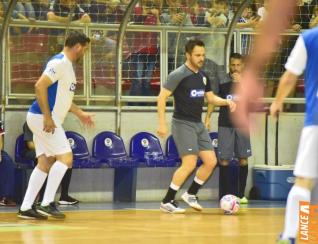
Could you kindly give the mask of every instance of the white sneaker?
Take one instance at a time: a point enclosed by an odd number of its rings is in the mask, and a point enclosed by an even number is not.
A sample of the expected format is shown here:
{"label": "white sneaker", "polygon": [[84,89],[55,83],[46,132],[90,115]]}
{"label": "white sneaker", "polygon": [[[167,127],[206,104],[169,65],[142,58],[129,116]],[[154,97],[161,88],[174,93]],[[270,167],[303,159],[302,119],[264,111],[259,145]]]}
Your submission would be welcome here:
{"label": "white sneaker", "polygon": [[198,211],[202,211],[202,206],[198,203],[197,198],[195,195],[191,195],[186,192],[180,197],[189,205],[189,206]]}
{"label": "white sneaker", "polygon": [[174,201],[170,201],[172,202],[165,203],[161,203],[160,208],[161,211],[163,212],[176,214],[180,214],[185,213],[185,209],[179,208],[176,202]]}

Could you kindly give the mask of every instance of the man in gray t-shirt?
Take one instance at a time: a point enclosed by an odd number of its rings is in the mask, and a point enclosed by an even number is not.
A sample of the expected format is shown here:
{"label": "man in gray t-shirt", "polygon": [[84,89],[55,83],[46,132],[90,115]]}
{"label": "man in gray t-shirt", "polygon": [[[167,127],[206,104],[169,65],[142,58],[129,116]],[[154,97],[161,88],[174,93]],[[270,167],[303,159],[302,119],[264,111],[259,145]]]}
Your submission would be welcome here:
{"label": "man in gray t-shirt", "polygon": [[182,195],[182,199],[194,209],[201,212],[202,208],[197,201],[196,195],[199,189],[209,177],[215,168],[216,162],[216,158],[209,135],[201,120],[205,97],[208,102],[220,106],[229,106],[231,110],[235,110],[235,105],[232,101],[220,98],[212,92],[209,78],[201,69],[204,63],[205,51],[204,43],[199,40],[189,40],[185,47],[187,62],[174,71],[170,73],[160,92],[158,99],[158,112],[159,120],[158,135],[164,138],[167,134],[167,129],[165,115],[166,100],[170,95],[174,95],[175,107],[172,123],[172,133],[182,164],[174,174],[173,178],[167,193],[162,202],[160,208],[163,212],[174,213],[183,213],[186,211],[178,207],[174,200],[176,193],[180,187],[196,167],[198,156],[200,157],[203,163],[198,169],[193,182],[187,192]]}

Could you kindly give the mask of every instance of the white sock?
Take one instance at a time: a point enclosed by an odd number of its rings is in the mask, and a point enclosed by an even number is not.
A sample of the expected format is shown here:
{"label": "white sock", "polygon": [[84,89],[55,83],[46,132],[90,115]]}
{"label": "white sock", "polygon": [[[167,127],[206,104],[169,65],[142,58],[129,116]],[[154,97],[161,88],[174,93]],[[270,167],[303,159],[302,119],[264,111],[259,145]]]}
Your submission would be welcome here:
{"label": "white sock", "polygon": [[178,186],[171,182],[170,187],[172,189],[176,191],[178,191],[180,187],[181,186]]}
{"label": "white sock", "polygon": [[194,178],[194,180],[197,184],[202,185],[204,184],[204,181],[200,180],[196,175]]}
{"label": "white sock", "polygon": [[299,224],[299,202],[302,201],[310,202],[310,192],[308,189],[298,186],[294,185],[290,191],[288,195],[285,217],[285,224],[284,231],[281,239],[296,238]]}
{"label": "white sock", "polygon": [[40,168],[35,167],[30,177],[27,190],[25,194],[23,202],[20,209],[23,211],[25,211],[31,209],[32,206],[38,193],[43,185],[47,176],[47,173],[44,172],[39,169]]}
{"label": "white sock", "polygon": [[43,200],[41,204],[41,206],[46,206],[50,204],[50,203],[54,201],[54,198],[57,190],[60,184],[62,179],[66,172],[68,168],[67,165],[59,161],[56,161],[51,168],[49,172],[47,183],[47,184],[44,195]]}

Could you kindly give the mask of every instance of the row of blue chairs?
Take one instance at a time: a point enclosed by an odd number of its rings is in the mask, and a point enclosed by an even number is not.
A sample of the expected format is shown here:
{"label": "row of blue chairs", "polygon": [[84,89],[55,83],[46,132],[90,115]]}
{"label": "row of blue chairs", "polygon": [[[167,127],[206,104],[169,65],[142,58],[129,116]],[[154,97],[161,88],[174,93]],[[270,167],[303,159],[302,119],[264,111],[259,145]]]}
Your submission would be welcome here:
{"label": "row of blue chairs", "polygon": [[[92,155],[90,155],[85,138],[77,132],[67,131],[66,135],[70,143],[73,153],[74,160],[73,163],[73,168],[95,168],[108,167],[112,168],[131,167],[175,167],[179,166],[181,162],[172,135],[169,136],[166,142],[166,155],[163,151],[159,139],[153,134],[146,132],[139,132],[132,137],[130,141],[130,152],[128,156],[122,137],[110,131],[104,131],[95,136],[92,147]],[[22,134],[17,138],[15,148],[15,162],[22,168],[32,168],[35,166],[35,162],[24,158],[25,145]],[[210,135],[214,147],[217,147],[217,132],[211,132]],[[197,164],[201,164],[199,160]]]}

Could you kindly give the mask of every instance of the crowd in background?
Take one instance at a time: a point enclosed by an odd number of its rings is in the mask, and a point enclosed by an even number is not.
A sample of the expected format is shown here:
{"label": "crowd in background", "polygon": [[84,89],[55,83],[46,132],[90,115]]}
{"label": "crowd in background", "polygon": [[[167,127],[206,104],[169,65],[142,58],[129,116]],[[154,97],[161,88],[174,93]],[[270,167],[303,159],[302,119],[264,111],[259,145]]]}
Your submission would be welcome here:
{"label": "crowd in background", "polygon": [[[218,34],[215,30],[228,27],[243,1],[217,0],[140,0],[135,6],[130,17],[130,24],[149,26],[161,25],[166,26],[206,27],[210,34],[200,34],[182,33],[179,39],[177,33],[168,33],[168,73],[184,62],[184,44],[189,38],[198,37],[204,41],[207,47],[206,56],[207,60],[206,71],[215,69],[215,65],[220,66],[224,65],[225,34]],[[18,1],[12,14],[11,19],[28,21],[33,24],[39,21],[47,21],[66,24],[77,23],[120,24],[130,0],[24,0]],[[158,90],[151,89],[151,82],[160,83],[160,40],[158,32],[127,32],[123,48],[124,53],[123,62],[123,76],[128,83],[128,90],[125,95],[140,96],[158,95]],[[114,92],[115,62],[115,53],[117,32],[111,31],[95,30],[94,35],[92,49],[92,75],[95,86],[94,92],[98,95],[110,95]],[[290,25],[290,30],[296,34],[282,44],[281,53],[276,55],[268,67],[267,78],[275,81],[281,74],[286,57],[294,43],[298,33],[305,29],[313,28],[318,25],[318,0],[298,0],[296,12]],[[265,17],[268,10],[268,0],[253,0],[243,11],[235,28],[243,30],[257,30]],[[10,30],[10,34],[39,33],[50,35],[48,56],[57,53],[62,47],[64,42],[65,30],[61,29],[51,29],[28,27],[19,28],[15,27]],[[241,54],[248,55],[250,51],[253,38],[252,33],[241,34]],[[8,6],[8,0],[0,0],[0,20],[4,18],[4,13]]]}

